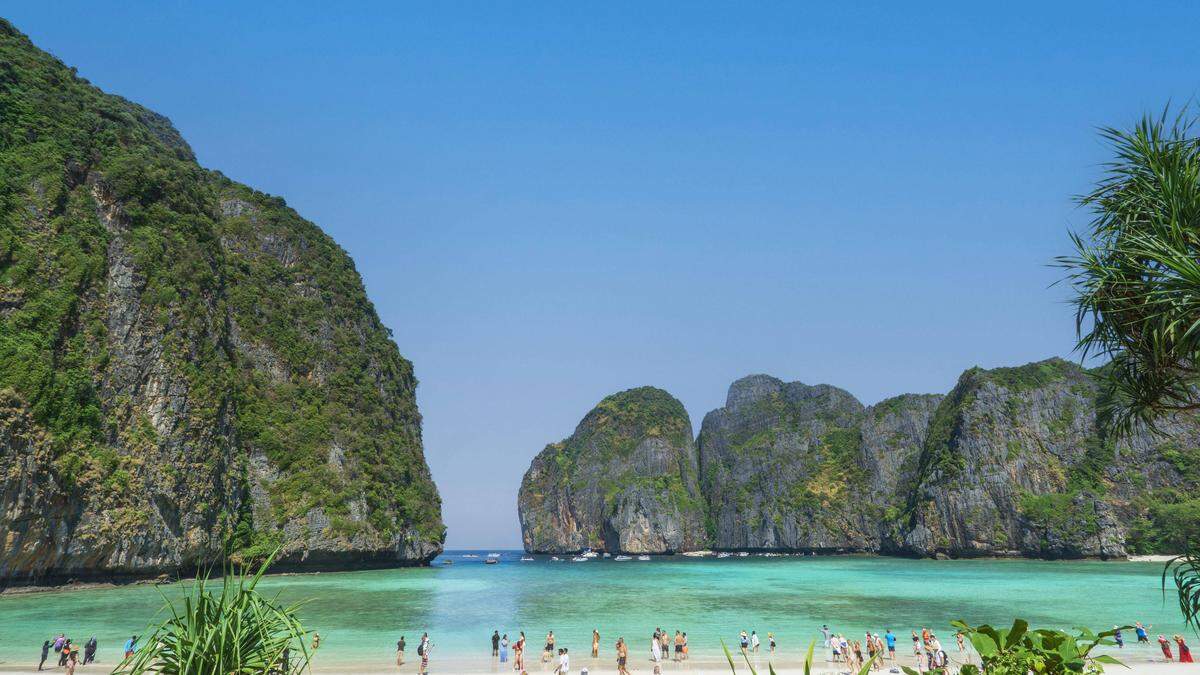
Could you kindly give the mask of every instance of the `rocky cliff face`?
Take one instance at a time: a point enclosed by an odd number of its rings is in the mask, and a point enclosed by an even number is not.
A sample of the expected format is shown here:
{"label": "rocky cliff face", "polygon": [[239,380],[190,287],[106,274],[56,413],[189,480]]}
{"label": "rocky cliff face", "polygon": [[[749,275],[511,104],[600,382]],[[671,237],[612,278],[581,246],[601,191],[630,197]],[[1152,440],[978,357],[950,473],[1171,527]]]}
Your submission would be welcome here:
{"label": "rocky cliff face", "polygon": [[664,553],[696,549],[704,545],[704,509],[697,490],[697,466],[690,419],[681,403],[665,391],[644,386],[607,397],[583,418],[570,438],[550,445],[537,455],[523,479],[517,503],[525,549],[532,552],[565,553],[589,547],[613,552]]}
{"label": "rocky cliff face", "polygon": [[228,541],[236,558],[253,558],[282,547],[281,565],[302,568],[421,563],[439,552],[443,536],[439,499],[424,461],[412,370],[380,322],[347,255],[330,238],[283,203],[198,166],[189,147],[165,118],[118,97],[102,93],[0,19],[0,384],[0,584],[173,572],[218,559]]}
{"label": "rocky cliff face", "polygon": [[846,391],[827,385],[809,386],[799,382],[786,383],[763,374],[740,379],[729,388],[726,406],[706,415],[698,441],[703,491],[713,527],[712,540],[717,548],[819,551],[875,551],[880,547],[881,524],[895,499],[896,485],[915,470],[915,461],[932,409],[940,397],[907,395],[867,408]]}
{"label": "rocky cliff face", "polygon": [[1129,537],[1145,539],[1144,527],[1153,510],[1183,502],[1199,488],[1193,463],[1200,458],[1200,426],[1195,418],[1163,421],[1160,436],[1144,430],[1115,443],[1096,428],[1094,383],[1079,366],[1053,359],[1016,368],[966,371],[933,416],[905,512],[899,522],[900,539],[886,546],[893,551],[923,555],[946,554],[956,556],[1008,554],[1044,557],[1125,557]]}
{"label": "rocky cliff face", "polygon": [[[901,395],[868,407],[837,387],[786,382],[761,374],[732,383],[725,406],[706,415],[696,444],[705,527],[679,539],[720,549],[837,552],[859,551],[922,556],[1016,555],[1040,557],[1123,557],[1130,552],[1176,551],[1183,537],[1200,526],[1200,419],[1182,418],[1163,421],[1159,435],[1143,430],[1117,443],[1105,437],[1096,427],[1096,387],[1086,371],[1059,358],[1015,368],[967,370],[949,395]],[[537,494],[552,494],[554,518],[522,518],[529,550],[569,550],[600,540],[571,535],[574,498],[570,490],[538,490]],[[552,446],[535,460],[526,481],[548,475]],[[592,460],[583,453],[574,459],[575,472]],[[602,468],[597,475],[611,475],[616,469]]]}

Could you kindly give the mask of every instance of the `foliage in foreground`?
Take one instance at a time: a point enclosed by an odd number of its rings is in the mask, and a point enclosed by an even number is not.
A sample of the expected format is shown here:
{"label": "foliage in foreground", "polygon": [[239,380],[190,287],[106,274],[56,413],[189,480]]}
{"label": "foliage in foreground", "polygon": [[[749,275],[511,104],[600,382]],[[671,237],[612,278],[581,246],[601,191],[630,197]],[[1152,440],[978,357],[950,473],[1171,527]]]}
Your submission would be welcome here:
{"label": "foliage in foreground", "polygon": [[983,672],[998,675],[1025,675],[1029,673],[1053,675],[1071,673],[1095,674],[1104,672],[1103,665],[1125,665],[1109,655],[1093,655],[1092,651],[1098,646],[1116,644],[1110,639],[1116,632],[1111,630],[1097,634],[1083,627],[1076,636],[1062,631],[1046,629],[1030,630],[1027,621],[1017,618],[1010,629],[997,629],[987,625],[973,627],[961,621],[951,622],[954,627],[963,631],[981,657],[982,667],[969,664],[962,666],[959,672],[964,675],[973,675]]}
{"label": "foliage in foreground", "polygon": [[1200,381],[1200,139],[1186,110],[1169,123],[1166,111],[1157,118],[1145,117],[1130,132],[1106,127],[1101,133],[1115,153],[1105,175],[1092,192],[1080,198],[1080,203],[1091,208],[1095,216],[1086,237],[1072,233],[1076,255],[1059,257],[1056,264],[1068,271],[1068,279],[1075,292],[1078,346],[1083,355],[1101,355],[1111,361],[1100,373],[1104,394],[1100,407],[1101,422],[1119,432],[1129,432],[1137,423],[1153,424],[1163,413],[1200,411],[1196,388]]}
{"label": "foliage in foreground", "polygon": [[117,675],[141,675],[147,673],[163,675],[241,675],[275,673],[300,675],[307,667],[311,657],[305,643],[307,634],[296,615],[298,605],[282,606],[273,598],[262,596],[256,587],[275,555],[271,555],[255,572],[226,570],[215,593],[212,589],[219,584],[200,574],[178,603],[165,597],[165,610],[171,616],[159,625],[136,652],[113,671]]}
{"label": "foliage in foreground", "polygon": [[1162,580],[1164,595],[1166,591],[1168,577],[1173,578],[1176,588],[1180,610],[1184,618],[1185,624],[1200,632],[1200,546],[1194,540],[1188,548],[1188,552],[1170,560],[1164,568]]}

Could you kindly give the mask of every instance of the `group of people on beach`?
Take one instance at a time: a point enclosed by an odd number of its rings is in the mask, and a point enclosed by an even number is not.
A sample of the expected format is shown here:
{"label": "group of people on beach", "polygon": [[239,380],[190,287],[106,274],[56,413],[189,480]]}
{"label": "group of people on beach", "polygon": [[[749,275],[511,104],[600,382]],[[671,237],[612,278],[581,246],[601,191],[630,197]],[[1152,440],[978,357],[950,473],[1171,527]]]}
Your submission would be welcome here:
{"label": "group of people on beach", "polygon": [[[667,660],[682,661],[688,659],[688,647],[687,634],[677,629],[673,636],[665,629],[656,628],[651,637],[649,656],[655,673],[661,673],[661,663]],[[490,639],[492,656],[500,663],[512,663],[513,671],[526,674],[526,661],[527,641],[523,631],[519,632],[516,640],[510,640],[507,633],[501,634],[499,630],[494,630]],[[559,645],[553,631],[548,631],[543,648],[541,658],[542,663],[554,662],[554,675],[567,675],[570,671],[570,649]],[[623,637],[619,637],[614,645],[618,675],[629,675],[629,644]],[[599,658],[601,635],[597,628],[592,630],[591,658]],[[402,664],[403,640],[398,646],[399,655],[397,665]],[[772,638],[772,650],[775,645]],[[582,672],[588,672],[585,667]]]}
{"label": "group of people on beach", "polygon": [[[843,663],[852,671],[860,669],[869,661],[872,670],[882,670],[884,661],[896,661],[897,636],[888,628],[883,635],[867,631],[862,640],[852,640],[841,634],[832,632],[827,625],[822,625],[820,631],[831,661]],[[949,657],[936,635],[927,628],[921,628],[920,633],[916,630],[911,631],[913,655],[919,672],[945,668],[949,662]],[[956,636],[958,652],[965,651],[964,636],[960,631]]]}
{"label": "group of people on beach", "polygon": [[[1166,661],[1171,662],[1176,660],[1172,651],[1171,642],[1175,643],[1178,654],[1178,663],[1194,663],[1193,658],[1186,642],[1182,635],[1176,634],[1170,640],[1163,634],[1159,634],[1157,638],[1160,648]],[[1153,626],[1144,625],[1140,620],[1134,623],[1135,634],[1138,643],[1150,644],[1149,631]],[[1119,648],[1124,648],[1124,640],[1122,631],[1119,626],[1113,625],[1113,638]]]}
{"label": "group of people on beach", "polygon": [[[421,637],[416,650],[419,661],[418,672],[422,675],[428,672],[430,655],[433,647],[428,632],[424,632]],[[398,667],[403,665],[405,661],[405,652],[407,644],[406,637],[402,634],[397,642],[396,657],[396,664]]]}
{"label": "group of people on beach", "polygon": [[[82,645],[83,653],[80,657],[80,645],[69,638],[63,632],[54,638],[45,640],[42,646],[38,670],[42,672],[52,650],[58,657],[57,666],[64,668],[68,674],[73,674],[79,665],[86,665],[95,661],[97,646],[96,638],[92,636]],[[136,635],[131,640],[136,642]]]}

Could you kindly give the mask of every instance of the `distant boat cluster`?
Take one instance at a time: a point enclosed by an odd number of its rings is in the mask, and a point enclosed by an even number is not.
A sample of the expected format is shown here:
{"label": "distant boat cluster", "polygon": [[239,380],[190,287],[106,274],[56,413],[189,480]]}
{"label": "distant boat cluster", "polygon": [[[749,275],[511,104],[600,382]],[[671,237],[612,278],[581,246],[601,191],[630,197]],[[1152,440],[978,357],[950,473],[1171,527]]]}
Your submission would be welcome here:
{"label": "distant boat cluster", "polygon": [[[613,555],[608,552],[600,552],[588,548],[573,556],[563,556],[553,555],[549,557],[548,562],[567,562],[582,563],[600,559],[610,559],[615,562],[638,561],[646,562],[652,559],[651,555],[642,554],[634,556],[626,554]],[[816,556],[815,552],[803,553],[761,552],[753,553],[745,551],[723,551],[701,550],[684,552],[680,555],[692,558],[703,558],[710,557],[719,559],[756,557],[793,557]],[[490,565],[498,564],[502,557],[502,553],[489,553],[482,557],[484,563]],[[458,556],[464,559],[480,559],[482,555],[475,553],[463,553]],[[522,562],[533,562],[537,559],[531,555],[524,555],[518,559]],[[452,565],[454,561],[452,557],[443,561],[443,565]]]}

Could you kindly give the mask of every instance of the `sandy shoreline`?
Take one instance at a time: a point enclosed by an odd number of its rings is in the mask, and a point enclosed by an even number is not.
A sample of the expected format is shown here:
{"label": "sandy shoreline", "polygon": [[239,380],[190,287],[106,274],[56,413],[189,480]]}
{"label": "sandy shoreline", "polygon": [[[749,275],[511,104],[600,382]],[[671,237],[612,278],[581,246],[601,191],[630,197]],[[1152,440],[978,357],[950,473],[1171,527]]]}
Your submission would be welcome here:
{"label": "sandy shoreline", "polygon": [[[511,662],[502,664],[493,658],[435,654],[430,663],[429,674],[498,675],[513,675]],[[1106,672],[1123,673],[1143,673],[1157,675],[1200,673],[1197,664],[1167,663],[1155,658],[1156,649],[1128,649],[1116,655],[1126,663],[1128,669],[1110,665]],[[313,664],[312,672],[327,675],[357,675],[369,673],[417,673],[418,660],[413,652],[400,668],[393,662],[378,661],[357,663],[342,663],[326,662],[318,655]],[[729,665],[724,658],[704,655],[680,662],[664,661],[661,672],[697,675],[730,675]],[[750,662],[759,673],[766,673],[769,662],[779,674],[803,672],[803,656],[776,654],[773,658],[764,652],[750,658]],[[604,656],[594,659],[585,652],[572,658],[572,674],[578,675],[585,666],[590,675],[617,673],[613,658]],[[826,675],[848,672],[843,664],[826,661],[822,650],[818,647],[812,671]],[[550,675],[554,672],[554,663],[543,663],[535,655],[527,661],[527,672],[531,674]],[[652,662],[646,657],[635,658],[631,653],[629,671],[634,674],[649,675],[653,672]],[[879,673],[887,673],[901,665],[915,667],[912,654],[899,654],[895,662],[886,661]],[[22,667],[11,664],[0,664],[0,673],[37,675],[36,667]],[[968,661],[968,654],[953,652],[950,656],[952,672]],[[106,673],[111,666],[97,664],[77,669],[78,673]],[[737,672],[744,675],[751,672],[739,655],[735,653]],[[48,668],[43,673],[61,672],[62,668]]]}

